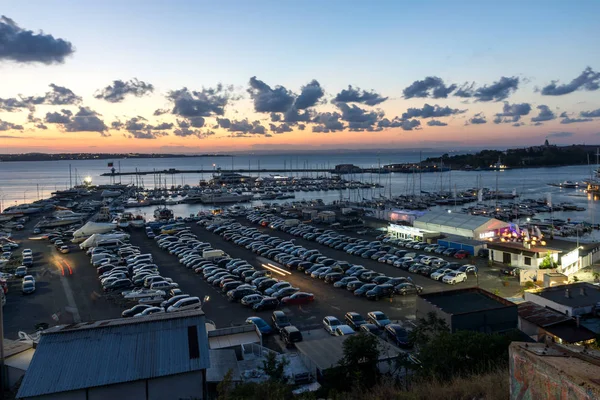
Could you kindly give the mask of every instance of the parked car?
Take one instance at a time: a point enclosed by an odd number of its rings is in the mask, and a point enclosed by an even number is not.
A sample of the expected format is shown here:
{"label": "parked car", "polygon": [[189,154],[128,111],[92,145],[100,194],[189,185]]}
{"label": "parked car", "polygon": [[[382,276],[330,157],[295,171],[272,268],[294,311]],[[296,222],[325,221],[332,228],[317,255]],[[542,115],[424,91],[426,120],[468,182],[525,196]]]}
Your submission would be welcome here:
{"label": "parked car", "polygon": [[22,282],[22,293],[25,294],[30,294],[34,292],[35,292],[36,287],[35,282],[36,281],[24,280]]}
{"label": "parked car", "polygon": [[469,257],[470,255],[467,251],[463,250],[459,250],[452,256],[455,258],[460,259],[464,259]]}
{"label": "parked car", "polygon": [[146,309],[139,313],[134,315],[134,317],[142,317],[158,313],[164,313],[165,311],[163,308],[159,307],[150,307]]}
{"label": "parked car", "polygon": [[287,326],[291,326],[291,323],[288,317],[283,311],[277,310],[278,311],[273,311],[271,318],[272,323],[274,328],[277,332],[280,332],[283,328]]}
{"label": "parked car", "polygon": [[380,328],[376,325],[371,323],[365,323],[360,326],[360,332],[373,333],[371,334],[379,335],[381,331],[380,332]]}
{"label": "parked car", "polygon": [[366,298],[370,300],[374,300],[376,301],[382,298],[393,297],[394,293],[394,286],[387,284],[382,284],[376,286],[370,290],[365,293]]}
{"label": "parked car", "polygon": [[274,309],[279,305],[279,300],[273,297],[264,297],[260,302],[256,303],[252,306],[255,311],[261,311],[265,310]]}
{"label": "parked car", "polygon": [[395,344],[401,347],[407,348],[412,346],[408,331],[399,324],[389,324],[385,326],[385,332],[387,337]]}
{"label": "parked car", "polygon": [[389,319],[386,315],[386,314],[380,311],[372,311],[374,312],[369,312],[367,315],[367,320],[371,323],[375,325],[379,328],[382,329],[387,325],[391,323]]}
{"label": "parked car", "polygon": [[135,315],[140,313],[147,309],[152,307],[151,305],[143,304],[138,304],[128,309],[123,311],[121,315],[123,318],[127,318],[134,317]]}
{"label": "parked car", "polygon": [[190,310],[196,310],[201,308],[201,300],[197,297],[187,297],[177,301],[177,302],[172,305],[168,307],[166,311],[170,313],[172,312],[176,312]]}
{"label": "parked car", "polygon": [[296,292],[289,296],[283,297],[281,300],[281,304],[288,305],[299,305],[306,304],[310,303],[314,301],[314,296],[312,293],[300,292]]}
{"label": "parked car", "polygon": [[296,343],[302,341],[303,339],[301,332],[295,326],[289,325],[282,328],[280,332],[281,338],[284,343],[287,347],[291,347]]}
{"label": "parked car", "polygon": [[449,273],[442,278],[442,282],[449,284],[455,284],[460,282],[464,282],[467,280],[467,276],[464,272],[454,271]]}
{"label": "parked car", "polygon": [[395,292],[396,293],[400,295],[419,294],[423,291],[423,287],[412,283],[401,283],[394,288]]}
{"label": "parked car", "polygon": [[351,335],[356,333],[354,329],[348,325],[343,324],[335,327],[334,331],[334,335],[337,336],[346,336]]}
{"label": "parked car", "polygon": [[330,335],[334,335],[335,333],[335,328],[340,325],[342,325],[342,324],[337,317],[333,316],[327,316],[322,320],[324,328]]}
{"label": "parked car", "polygon": [[367,322],[359,313],[355,312],[347,312],[345,315],[344,319],[347,324],[351,327],[356,330],[359,330],[361,326],[367,323]]}
{"label": "parked car", "polygon": [[14,275],[17,277],[21,277],[21,278],[27,275],[27,267],[25,266],[19,266],[15,271]]}
{"label": "parked car", "polygon": [[252,324],[256,326],[260,332],[261,334],[266,335],[270,334],[274,331],[273,330],[262,318],[258,317],[250,317],[246,319],[246,324]]}

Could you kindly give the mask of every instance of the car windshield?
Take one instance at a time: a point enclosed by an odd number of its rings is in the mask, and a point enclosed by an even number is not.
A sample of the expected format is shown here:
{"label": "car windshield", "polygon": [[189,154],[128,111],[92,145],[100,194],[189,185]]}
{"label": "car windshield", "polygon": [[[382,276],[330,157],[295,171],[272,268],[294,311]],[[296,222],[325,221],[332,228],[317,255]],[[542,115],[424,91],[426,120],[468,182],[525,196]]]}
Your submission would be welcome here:
{"label": "car windshield", "polygon": [[252,320],[252,321],[256,326],[261,327],[268,325],[265,323],[267,322],[265,322],[261,319],[254,319],[256,320]]}
{"label": "car windshield", "polygon": [[386,320],[388,319],[386,315],[382,313],[380,314],[375,314],[376,319],[379,320]]}

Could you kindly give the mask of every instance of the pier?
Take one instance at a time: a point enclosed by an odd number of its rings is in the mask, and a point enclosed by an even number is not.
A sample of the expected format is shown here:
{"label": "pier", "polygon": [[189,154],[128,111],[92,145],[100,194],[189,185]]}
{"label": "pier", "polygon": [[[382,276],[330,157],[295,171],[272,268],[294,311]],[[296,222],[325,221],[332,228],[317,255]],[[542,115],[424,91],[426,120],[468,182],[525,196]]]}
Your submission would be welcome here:
{"label": "pier", "polygon": [[[199,169],[191,170],[175,169],[153,170],[149,171],[111,172],[104,173],[100,176],[119,176],[142,175],[165,174],[165,175],[172,174],[201,174],[224,173],[222,172],[246,174],[255,173],[275,173],[279,172],[294,173],[307,173],[314,172],[338,174],[344,172],[337,171],[333,169],[321,168],[291,169],[276,168],[274,169],[229,169],[225,170],[219,169]],[[367,170],[363,170],[360,172],[367,172]]]}

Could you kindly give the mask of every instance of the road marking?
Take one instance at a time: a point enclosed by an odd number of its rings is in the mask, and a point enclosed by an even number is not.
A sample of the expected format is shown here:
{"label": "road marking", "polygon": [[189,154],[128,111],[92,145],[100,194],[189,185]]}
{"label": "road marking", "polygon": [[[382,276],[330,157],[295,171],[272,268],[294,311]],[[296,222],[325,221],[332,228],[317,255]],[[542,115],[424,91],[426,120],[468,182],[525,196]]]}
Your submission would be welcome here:
{"label": "road marking", "polygon": [[340,310],[342,309],[336,306],[331,305],[331,307],[339,311]]}
{"label": "road marking", "polygon": [[62,269],[62,274],[59,275],[59,278],[64,290],[68,305],[70,309],[69,311],[72,314],[74,322],[77,323],[81,322],[81,318],[76,304],[70,284],[64,275],[64,268],[60,259],[55,262],[55,267]]}

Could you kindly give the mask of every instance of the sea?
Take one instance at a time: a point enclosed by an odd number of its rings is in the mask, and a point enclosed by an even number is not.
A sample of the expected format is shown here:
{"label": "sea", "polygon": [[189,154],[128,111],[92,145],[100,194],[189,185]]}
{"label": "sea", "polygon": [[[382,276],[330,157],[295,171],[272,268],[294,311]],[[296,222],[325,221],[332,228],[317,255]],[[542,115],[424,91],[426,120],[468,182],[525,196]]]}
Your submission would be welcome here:
{"label": "sea", "polygon": [[[301,154],[248,154],[229,156],[207,156],[176,158],[126,158],[110,160],[72,160],[13,162],[0,162],[0,210],[13,205],[49,197],[52,191],[65,189],[73,185],[82,183],[85,178],[91,178],[93,184],[111,184],[111,177],[100,175],[111,171],[108,163],[112,162],[115,170],[123,172],[164,170],[168,168],[194,170],[205,169],[226,171],[232,169],[282,169],[279,175],[316,177],[325,173],[293,173],[290,168],[332,168],[338,164],[352,164],[362,167],[376,168],[380,165],[395,163],[413,163],[429,157],[439,157],[442,152],[366,152],[336,153],[321,152]],[[511,169],[500,171],[453,171],[416,174],[406,173],[374,174],[369,173],[345,175],[346,179],[380,183],[384,187],[380,189],[346,191],[296,192],[296,200],[322,199],[326,203],[341,199],[356,201],[373,197],[417,194],[421,192],[458,191],[479,187],[506,192],[516,191],[520,198],[550,198],[554,204],[569,202],[585,208],[585,211],[555,212],[551,217],[579,221],[585,221],[595,224],[600,222],[600,209],[597,205],[598,198],[587,194],[581,189],[562,189],[548,184],[566,181],[581,181],[590,178],[592,167],[583,165],[547,168]],[[142,176],[141,181],[144,187],[183,185],[197,185],[200,180],[211,179],[211,174],[192,174],[162,175],[160,180],[153,174]],[[181,204],[172,207],[175,213],[183,216],[193,214],[207,206],[196,204]],[[123,183],[135,183],[135,176],[122,176],[115,181]],[[538,218],[547,218],[551,215],[538,214]],[[143,210],[147,215],[152,215],[152,210]],[[456,208],[452,206],[443,206],[449,209]],[[252,174],[264,176],[268,173]]]}

